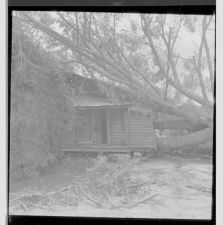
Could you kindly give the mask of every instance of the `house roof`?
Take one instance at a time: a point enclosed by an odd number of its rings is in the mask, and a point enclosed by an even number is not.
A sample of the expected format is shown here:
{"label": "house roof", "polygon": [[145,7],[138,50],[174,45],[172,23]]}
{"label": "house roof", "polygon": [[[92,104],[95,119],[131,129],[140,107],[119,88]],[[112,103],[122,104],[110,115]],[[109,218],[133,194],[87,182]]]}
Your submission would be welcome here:
{"label": "house roof", "polygon": [[106,98],[99,97],[87,96],[75,96],[73,99],[73,106],[76,108],[82,109],[87,108],[123,108],[131,106],[131,104],[129,103],[111,102]]}
{"label": "house roof", "polygon": [[125,108],[129,108],[130,110],[137,111],[146,115],[153,113],[148,108],[144,108],[131,103],[125,102],[109,102],[107,98],[97,97],[92,96],[88,96],[84,95],[86,96],[75,96],[73,99],[73,105],[75,109],[100,109]]}
{"label": "house roof", "polygon": [[145,115],[149,114],[152,114],[152,111],[147,108],[144,108],[139,106],[133,105],[134,106],[130,108],[130,110],[140,112],[143,114],[147,114]]}

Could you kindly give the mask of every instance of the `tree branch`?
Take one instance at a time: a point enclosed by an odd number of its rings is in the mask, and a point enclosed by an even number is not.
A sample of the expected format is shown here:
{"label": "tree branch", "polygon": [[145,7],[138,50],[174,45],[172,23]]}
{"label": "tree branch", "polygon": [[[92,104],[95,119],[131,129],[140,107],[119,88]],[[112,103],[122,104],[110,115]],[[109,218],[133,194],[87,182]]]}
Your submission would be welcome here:
{"label": "tree branch", "polygon": [[[210,78],[211,86],[212,94],[213,96],[214,90],[214,73],[212,67],[211,59],[210,55],[210,51],[208,45],[206,37],[206,35],[204,35],[204,44],[207,60],[208,66]],[[211,20],[212,22],[212,16],[208,22],[207,22],[206,27],[204,23],[203,25],[203,29],[206,29],[207,32],[208,28],[208,25],[209,27]]]}
{"label": "tree branch", "polygon": [[[201,119],[199,114],[194,113],[190,115],[182,108],[178,106],[174,106],[166,102],[156,94],[149,88],[141,83],[135,78],[133,73],[129,74],[127,69],[126,71],[120,66],[116,64],[109,58],[107,56],[103,57],[97,52],[92,51],[92,49],[87,49],[80,46],[78,47],[72,43],[72,41],[57,32],[35,20],[25,13],[21,14],[26,18],[26,22],[53,38],[73,51],[74,56],[82,57],[85,59],[80,62],[79,63],[88,67],[112,81],[117,82],[128,88],[125,88],[135,96],[138,91],[145,96],[154,107],[155,110],[171,114],[178,115],[194,123],[202,121],[202,123],[207,124],[206,119]],[[187,96],[203,105],[203,99],[195,95],[174,81],[170,77],[167,82]],[[157,52],[153,44],[154,55]],[[166,77],[166,72],[163,67],[163,72]],[[128,79],[131,75],[133,80]],[[159,59],[158,53],[156,58]]]}
{"label": "tree branch", "polygon": [[204,97],[205,101],[209,102],[208,97],[206,91],[205,85],[203,80],[202,67],[201,69],[202,65],[201,67],[202,54],[204,43],[206,41],[204,41],[206,34],[206,28],[207,30],[206,23],[206,16],[204,16],[202,22],[202,34],[200,46],[199,50],[198,61],[198,65],[196,65],[195,57],[193,57],[193,58],[195,69],[198,75],[200,85],[203,97]]}
{"label": "tree branch", "polygon": [[171,46],[171,52],[172,52],[177,39],[181,26],[184,19],[184,16],[182,16],[180,20],[179,27],[178,25],[177,31]]}
{"label": "tree branch", "polygon": [[201,71],[200,64],[198,65],[196,65],[196,61],[194,56],[193,58],[194,66],[196,71],[198,75],[200,85],[202,93],[203,96],[206,102],[207,102],[209,101],[207,95],[203,79],[203,76]]}
{"label": "tree branch", "polygon": [[[199,104],[211,106],[212,108],[213,104],[209,102],[208,102],[203,98],[198,95],[197,95],[186,89],[178,82],[173,80],[169,77],[168,77],[166,72],[162,64],[159,56],[156,50],[155,46],[147,28],[145,23],[145,19],[143,15],[141,15],[141,21],[142,29],[147,37],[150,44],[150,46],[154,54],[160,68],[160,70],[166,77],[169,83],[170,84],[180,92],[189,98],[199,103]],[[170,63],[172,67],[174,75],[175,73],[175,76],[177,72],[173,60],[172,61],[170,57]],[[144,20],[144,25],[143,23]]]}
{"label": "tree branch", "polygon": [[173,72],[174,80],[179,83],[180,83],[179,77],[178,74],[175,63],[174,62],[172,52],[175,42],[177,38],[178,34],[179,31],[181,26],[181,21],[177,31],[171,46],[171,37],[172,32],[171,28],[169,29],[168,40],[168,42],[165,36],[164,27],[164,23],[162,19],[161,20],[161,36],[167,48],[168,54],[168,61],[171,65]]}
{"label": "tree branch", "polygon": [[208,45],[206,38],[205,36],[204,38],[204,42],[206,54],[208,64],[210,79],[211,84],[212,94],[214,93],[214,74],[213,72],[211,60],[210,53]]}

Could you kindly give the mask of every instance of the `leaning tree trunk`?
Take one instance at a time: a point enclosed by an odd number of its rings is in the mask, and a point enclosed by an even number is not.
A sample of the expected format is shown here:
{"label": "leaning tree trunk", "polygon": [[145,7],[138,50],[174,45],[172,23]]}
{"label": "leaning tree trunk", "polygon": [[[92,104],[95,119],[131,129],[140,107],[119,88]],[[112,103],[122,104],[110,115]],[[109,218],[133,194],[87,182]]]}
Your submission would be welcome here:
{"label": "leaning tree trunk", "polygon": [[179,119],[177,120],[170,120],[154,121],[153,124],[154,128],[160,130],[165,130],[163,129],[172,130],[181,130],[198,131],[207,128],[207,126],[203,124],[193,124],[187,121],[188,120]]}
{"label": "leaning tree trunk", "polygon": [[184,147],[193,146],[200,145],[198,144],[206,143],[213,140],[213,131],[211,128],[207,128],[200,131],[190,133],[185,135],[181,135],[172,137],[168,136],[169,137],[156,137],[158,151],[166,151],[172,149],[176,149]]}
{"label": "leaning tree trunk", "polygon": [[[178,74],[174,64],[172,66],[174,71],[173,75],[178,79],[177,81],[172,80],[166,73],[160,61],[159,55],[149,33],[145,25],[143,30],[148,38],[153,52],[156,59],[159,64],[161,71],[168,79],[168,83],[183,95],[200,104],[202,106],[192,105],[172,105],[161,98],[154,90],[154,85],[149,82],[147,86],[142,85],[137,79],[132,80],[132,77],[128,73],[128,66],[123,65],[117,67],[117,64],[110,58],[102,52],[96,47],[90,47],[91,45],[95,46],[95,43],[88,39],[85,46],[79,45],[74,45],[73,41],[55,31],[48,26],[39,22],[23,12],[21,19],[60,43],[65,46],[73,52],[75,61],[85,67],[85,66],[114,82],[117,82],[127,87],[129,93],[133,93],[133,95],[140,93],[147,99],[149,100],[150,105],[154,111],[177,116],[183,119],[180,121],[168,121],[165,123],[155,123],[155,128],[157,127],[161,129],[168,129],[168,127],[172,129],[186,129],[194,132],[185,135],[172,137],[157,137],[157,146],[159,150],[165,150],[178,148],[206,143],[213,138],[212,130],[213,124],[213,103],[208,100],[189,91],[179,82]],[[76,59],[76,53],[82,60],[80,61]],[[205,85],[201,85],[202,89]],[[111,58],[117,57],[115,56]],[[150,88],[146,87],[150,86]]]}

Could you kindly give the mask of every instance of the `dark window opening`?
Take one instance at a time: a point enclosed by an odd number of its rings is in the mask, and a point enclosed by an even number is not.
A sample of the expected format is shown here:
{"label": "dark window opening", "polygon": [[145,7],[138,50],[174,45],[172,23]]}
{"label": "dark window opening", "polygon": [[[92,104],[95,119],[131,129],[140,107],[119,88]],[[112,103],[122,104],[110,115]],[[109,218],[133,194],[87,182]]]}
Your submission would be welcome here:
{"label": "dark window opening", "polygon": [[103,144],[107,144],[107,121],[106,114],[106,110],[102,110],[101,113],[101,143]]}

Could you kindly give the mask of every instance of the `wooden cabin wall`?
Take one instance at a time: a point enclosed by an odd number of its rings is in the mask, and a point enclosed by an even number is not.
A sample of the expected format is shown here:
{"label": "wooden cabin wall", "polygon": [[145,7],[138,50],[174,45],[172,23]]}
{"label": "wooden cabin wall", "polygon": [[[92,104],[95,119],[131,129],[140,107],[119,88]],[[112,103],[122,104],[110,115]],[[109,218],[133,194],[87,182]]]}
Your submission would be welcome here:
{"label": "wooden cabin wall", "polygon": [[152,119],[144,116],[139,112],[134,111],[130,111],[129,115],[130,131],[130,146],[133,147],[153,147],[155,146],[154,142],[153,133]]}
{"label": "wooden cabin wall", "polygon": [[128,145],[128,110],[126,109],[111,109],[109,113],[110,113],[110,143],[114,145]]}
{"label": "wooden cabin wall", "polygon": [[[101,110],[95,109],[88,109],[81,111],[80,116],[81,114],[83,123],[80,123],[80,126],[76,126],[73,130],[66,134],[61,138],[61,145],[65,147],[70,147],[70,149],[78,149],[79,144],[101,144],[119,146],[142,149],[143,148],[155,148],[155,143],[153,130],[152,119],[145,116],[140,112],[132,111],[125,108],[119,109],[121,108]],[[102,113],[105,113],[107,110],[107,120],[106,124],[107,130],[107,142],[102,142],[102,127],[101,125]]]}

